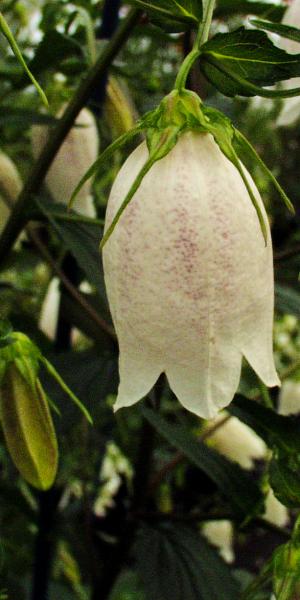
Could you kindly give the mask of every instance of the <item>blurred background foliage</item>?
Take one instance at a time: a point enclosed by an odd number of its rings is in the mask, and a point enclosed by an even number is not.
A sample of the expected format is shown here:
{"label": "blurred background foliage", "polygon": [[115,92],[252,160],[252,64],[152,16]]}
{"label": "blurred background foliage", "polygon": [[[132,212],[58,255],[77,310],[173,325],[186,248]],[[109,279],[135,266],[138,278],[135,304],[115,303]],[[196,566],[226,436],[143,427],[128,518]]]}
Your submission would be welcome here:
{"label": "blurred background foliage", "polygon": [[[22,235],[0,273],[0,316],[31,337],[92,414],[94,425],[90,426],[46,373],[41,374],[44,387],[61,414],[53,413],[60,451],[60,465],[55,485],[45,493],[33,489],[20,477],[9,456],[2,438],[0,450],[0,597],[4,600],[184,600],[234,600],[238,598],[269,600],[273,589],[280,600],[298,598],[295,584],[290,595],[282,596],[279,588],[285,577],[295,577],[295,567],[287,564],[283,549],[299,563],[297,530],[290,537],[300,505],[299,455],[300,365],[300,296],[298,278],[300,267],[299,120],[286,129],[276,124],[283,100],[225,98],[204,80],[196,64],[188,83],[208,104],[224,111],[250,140],[278,178],[294,204],[297,214],[289,215],[272,188],[253,167],[268,211],[273,234],[276,290],[275,353],[283,390],[265,390],[245,364],[238,399],[217,423],[204,423],[181,408],[162,377],[147,402],[113,415],[112,406],[118,385],[117,348],[107,304],[98,248],[110,185],[131,146],[119,152],[99,171],[93,183],[92,198],[97,220],[85,223],[76,219],[76,202],[71,216],[45,186],[39,195],[33,236]],[[110,39],[112,31],[131,9],[127,2],[87,0],[2,0],[1,7],[27,63],[47,94],[51,110],[47,113],[4,38],[0,35],[0,150],[13,160],[24,182],[33,163],[32,132],[37,125],[50,129],[63,105],[70,100],[80,81]],[[138,117],[154,107],[172,87],[177,70],[192,43],[193,31],[174,31],[144,13],[111,67],[104,96],[102,80],[87,104],[95,117],[101,150],[132,125]],[[240,25],[253,13],[279,21],[286,6],[277,2],[220,0],[212,30],[225,32]],[[91,309],[57,282],[55,294],[48,296],[55,263]],[[67,179],[72,160],[63,165]],[[43,328],[40,319],[49,298]],[[270,482],[280,502],[270,496]],[[281,462],[289,465],[288,480]],[[48,257],[35,242],[37,235]],[[267,513],[262,500],[267,498]]]}

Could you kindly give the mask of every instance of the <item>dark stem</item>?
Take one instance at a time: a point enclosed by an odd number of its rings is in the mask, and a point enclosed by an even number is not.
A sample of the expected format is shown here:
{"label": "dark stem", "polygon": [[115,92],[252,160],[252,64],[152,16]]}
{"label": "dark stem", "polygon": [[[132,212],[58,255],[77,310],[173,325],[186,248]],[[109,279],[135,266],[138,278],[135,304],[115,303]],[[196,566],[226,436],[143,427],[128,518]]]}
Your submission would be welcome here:
{"label": "dark stem", "polygon": [[54,487],[47,491],[39,493],[39,506],[38,529],[35,546],[35,558],[33,571],[32,600],[48,600],[48,590],[52,564],[55,548],[55,529],[57,512],[57,508],[61,495],[61,490]]}
{"label": "dark stem", "polygon": [[[104,561],[102,576],[95,581],[91,597],[91,600],[107,600],[119,575],[124,567],[132,549],[139,524],[139,519],[133,516],[140,511],[146,510],[149,496],[148,489],[152,464],[155,436],[155,432],[149,423],[145,420],[143,420],[137,454],[135,469],[135,475],[133,483],[133,495],[129,512],[124,521],[124,525],[117,545],[111,545],[105,555],[99,551],[99,560]],[[152,405],[158,406],[160,400],[164,379],[160,378],[155,386],[150,398]],[[95,546],[97,549],[97,542],[95,539]]]}
{"label": "dark stem", "polygon": [[[97,36],[97,39],[110,39],[116,31],[119,21],[119,11],[121,4],[121,0],[109,0],[104,3],[102,14],[102,23]],[[95,114],[99,117],[102,112],[103,104],[105,97],[106,86],[108,78],[108,71],[106,70],[102,75],[98,85],[94,87],[90,96],[90,101],[93,105],[92,108]]]}
{"label": "dark stem", "polygon": [[[57,323],[55,339],[55,349],[58,351],[66,351],[71,349],[71,338],[72,324],[66,316],[67,312],[65,309],[65,297],[69,292],[61,281],[60,288],[60,297]],[[67,253],[65,257],[61,268],[64,275],[73,286],[77,288],[80,282],[80,275],[77,263],[71,254]]]}
{"label": "dark stem", "polygon": [[33,196],[39,191],[49,168],[56,154],[76,119],[80,111],[87,103],[91,95],[92,91],[98,83],[100,78],[106,71],[113,61],[122,46],[127,40],[132,30],[140,17],[141,11],[137,9],[133,9],[123,21],[117,31],[83,81],[67,107],[62,117],[59,122],[55,127],[52,134],[28,177],[23,189],[0,238],[0,267],[5,262],[7,255],[24,226],[28,220],[28,211],[33,200]]}

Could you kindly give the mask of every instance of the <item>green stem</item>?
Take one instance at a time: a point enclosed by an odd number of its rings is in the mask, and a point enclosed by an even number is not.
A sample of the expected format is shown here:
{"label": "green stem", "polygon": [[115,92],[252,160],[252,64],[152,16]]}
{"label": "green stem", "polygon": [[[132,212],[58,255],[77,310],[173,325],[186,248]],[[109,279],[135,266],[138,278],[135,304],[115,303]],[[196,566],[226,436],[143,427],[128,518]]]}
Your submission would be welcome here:
{"label": "green stem", "polygon": [[6,38],[10,46],[16,57],[26,73],[38,92],[45,106],[47,107],[49,106],[47,98],[44,92],[35,78],[29,69],[24,59],[15,39],[2,13],[0,11],[0,28],[3,34]]}
{"label": "green stem", "polygon": [[50,166],[56,154],[74,123],[80,111],[86,104],[94,88],[98,83],[99,78],[103,75],[111,64],[122,46],[127,40],[132,30],[140,17],[141,11],[137,9],[133,9],[128,15],[112,38],[95,64],[90,70],[78,89],[55,128],[48,142],[44,148],[38,160],[30,173],[23,189],[0,238],[0,267],[5,262],[8,253],[28,220],[28,215],[27,211],[32,201],[32,197],[39,191]]}
{"label": "green stem", "polygon": [[175,81],[175,89],[180,90],[185,89],[188,75],[195,61],[200,55],[199,50],[193,49],[185,58],[181,66]]}
{"label": "green stem", "polygon": [[200,50],[201,46],[208,40],[213,14],[214,9],[216,0],[206,0],[203,20],[199,28],[195,42],[195,46],[194,47]]}
{"label": "green stem", "polygon": [[203,19],[199,27],[193,48],[189,54],[186,57],[181,66],[176,79],[175,84],[175,89],[180,90],[185,88],[188,75],[194,63],[201,53],[201,46],[207,41],[209,34],[210,29],[216,0],[207,0],[204,11]]}

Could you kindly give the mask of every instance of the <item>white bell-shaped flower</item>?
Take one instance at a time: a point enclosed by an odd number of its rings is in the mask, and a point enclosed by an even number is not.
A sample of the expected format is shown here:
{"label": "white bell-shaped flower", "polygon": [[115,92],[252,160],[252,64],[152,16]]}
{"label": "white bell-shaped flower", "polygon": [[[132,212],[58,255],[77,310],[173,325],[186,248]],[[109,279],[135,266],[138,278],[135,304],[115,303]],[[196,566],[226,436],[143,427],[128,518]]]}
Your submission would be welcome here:
{"label": "white bell-shaped flower", "polygon": [[[231,402],[239,383],[243,355],[267,386],[279,385],[273,361],[272,342],[273,310],[273,272],[271,239],[267,218],[260,196],[250,176],[246,172],[266,222],[268,241],[265,245],[258,218],[239,172],[223,154],[210,134],[188,132],[181,136],[175,147],[161,160],[154,164],[123,214],[103,250],[106,287],[120,350],[120,385],[115,409],[132,405],[148,393],[161,373],[165,372],[172,390],[184,406],[201,417],[211,418]],[[108,204],[106,222],[107,229],[141,168],[148,158],[147,146],[143,142],[128,158],[117,177],[112,189]]]}
{"label": "white bell-shaped flower", "polygon": [[22,188],[22,181],[17,168],[13,161],[4,153],[0,151],[0,234],[5,226],[9,216],[10,210],[10,204],[12,205],[17,198]]}
{"label": "white bell-shaped flower", "polygon": [[[82,109],[79,114],[76,121],[76,125],[71,129],[56,156],[46,176],[46,183],[53,198],[57,202],[67,205],[78,181],[85,173],[98,156],[98,149],[99,143],[97,127],[95,120],[91,112],[86,109]],[[93,204],[91,193],[91,181],[89,180],[82,187],[77,196],[74,208],[77,212],[85,216],[91,217],[95,217],[95,210]],[[34,126],[32,129],[32,149],[34,157],[38,158],[49,136],[49,132],[48,127],[40,126]],[[58,116],[61,116],[61,110]]]}

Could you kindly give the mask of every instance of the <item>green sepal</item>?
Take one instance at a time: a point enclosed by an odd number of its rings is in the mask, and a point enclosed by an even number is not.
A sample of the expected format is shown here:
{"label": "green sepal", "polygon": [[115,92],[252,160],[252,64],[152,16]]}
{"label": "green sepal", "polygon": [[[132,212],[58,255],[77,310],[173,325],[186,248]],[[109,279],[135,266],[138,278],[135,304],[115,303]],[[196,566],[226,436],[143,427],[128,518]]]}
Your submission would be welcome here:
{"label": "green sepal", "polygon": [[147,144],[149,152],[149,157],[139,172],[132,185],[102,239],[100,245],[100,249],[101,251],[113,232],[120,218],[136,192],[140,186],[144,178],[152,167],[154,163],[166,156],[175,145],[177,141],[180,130],[179,126],[170,127],[161,131],[149,129],[147,132]]}
{"label": "green sepal", "polygon": [[48,372],[57,382],[63,390],[70,398],[83,414],[89,423],[93,424],[92,418],[88,410],[67,385],[56,370],[54,366],[43,356],[39,359],[46,368]]}
{"label": "green sepal", "polygon": [[267,228],[264,217],[256,197],[247,178],[239,158],[236,153],[233,145],[235,134],[235,130],[231,122],[227,117],[217,110],[209,107],[203,107],[203,111],[207,119],[206,126],[207,130],[213,137],[222,152],[230,161],[234,165],[238,171],[247,190],[248,194],[257,214],[265,244],[267,244]]}
{"label": "green sepal", "polygon": [[101,165],[110,159],[113,154],[129,141],[135,137],[141,131],[141,127],[139,125],[130,131],[125,133],[118,138],[104,150],[96,160],[86,172],[79,182],[71,196],[68,205],[69,211],[72,207],[76,197],[81,189],[85,183],[87,181],[96,174]]}
{"label": "green sepal", "polygon": [[260,29],[273,33],[280,35],[280,36],[300,43],[300,29],[284,24],[280,23],[276,23],[259,19],[250,19],[250,23]]}
{"label": "green sepal", "polygon": [[15,364],[24,379],[34,392],[36,385],[37,380],[41,363],[45,366],[49,373],[59,384],[81,411],[92,425],[92,419],[90,414],[81,402],[65,383],[51,363],[42,355],[38,347],[24,334],[20,332],[12,332],[10,336],[11,343],[0,349],[0,386],[8,366],[12,363]]}
{"label": "green sepal", "polygon": [[54,428],[45,394],[38,378],[36,378],[34,386],[30,385],[15,363],[10,362],[5,371],[0,390],[0,410],[1,424],[8,449],[15,465],[25,480],[38,489],[45,490],[51,487],[56,475],[58,460],[58,447]]}
{"label": "green sepal", "polygon": [[0,28],[3,34],[6,38],[14,54],[35,87],[37,91],[45,106],[48,107],[49,105],[47,98],[44,92],[32,73],[27,66],[25,61],[15,39],[2,13],[0,11]]}
{"label": "green sepal", "polygon": [[235,129],[235,141],[239,147],[254,159],[261,170],[271,181],[274,186],[288,209],[292,214],[295,214],[294,206],[273,174],[258,154],[255,149],[241,132]]}

